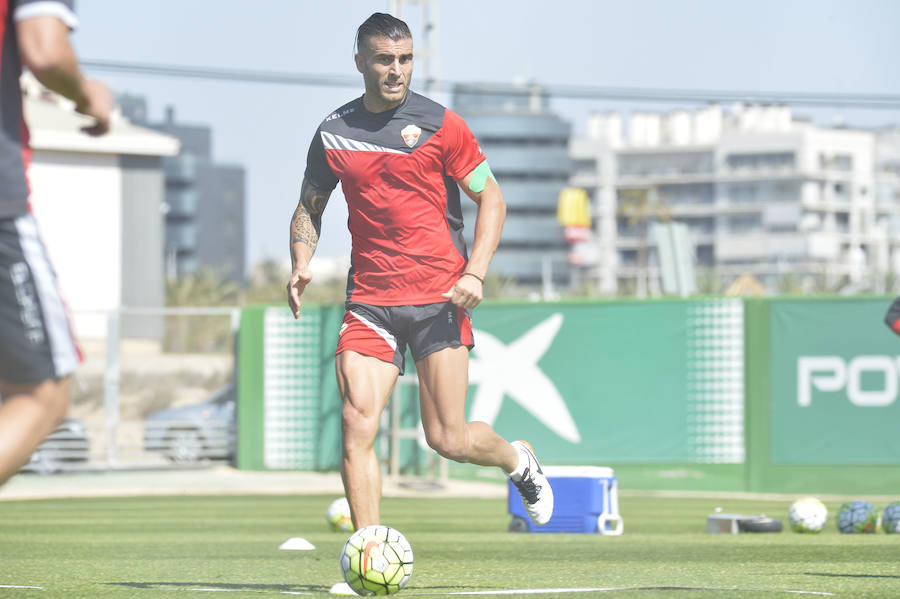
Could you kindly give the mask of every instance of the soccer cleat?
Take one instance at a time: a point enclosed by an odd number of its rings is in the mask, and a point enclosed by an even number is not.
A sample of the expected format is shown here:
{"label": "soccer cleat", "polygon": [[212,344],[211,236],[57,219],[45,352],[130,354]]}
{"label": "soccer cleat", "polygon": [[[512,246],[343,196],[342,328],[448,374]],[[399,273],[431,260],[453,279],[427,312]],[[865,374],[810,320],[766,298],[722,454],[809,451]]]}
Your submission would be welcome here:
{"label": "soccer cleat", "polygon": [[545,525],[551,518],[553,511],[553,492],[546,477],[543,473],[531,446],[526,441],[515,441],[511,443],[527,460],[527,465],[523,471],[521,479],[517,481],[510,477],[510,479],[517,488],[521,496],[526,511],[534,524],[540,526]]}

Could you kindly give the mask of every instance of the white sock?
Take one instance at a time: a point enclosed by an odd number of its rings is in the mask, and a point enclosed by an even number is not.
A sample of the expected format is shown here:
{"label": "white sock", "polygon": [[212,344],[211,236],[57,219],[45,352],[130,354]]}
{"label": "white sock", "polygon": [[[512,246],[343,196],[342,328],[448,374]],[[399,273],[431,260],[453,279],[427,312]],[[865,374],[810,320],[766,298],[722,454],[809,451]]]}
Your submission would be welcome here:
{"label": "white sock", "polygon": [[520,481],[528,464],[528,460],[524,452],[520,449],[516,448],[518,456],[518,463],[516,469],[510,473],[509,472],[509,476],[512,480],[516,481]]}

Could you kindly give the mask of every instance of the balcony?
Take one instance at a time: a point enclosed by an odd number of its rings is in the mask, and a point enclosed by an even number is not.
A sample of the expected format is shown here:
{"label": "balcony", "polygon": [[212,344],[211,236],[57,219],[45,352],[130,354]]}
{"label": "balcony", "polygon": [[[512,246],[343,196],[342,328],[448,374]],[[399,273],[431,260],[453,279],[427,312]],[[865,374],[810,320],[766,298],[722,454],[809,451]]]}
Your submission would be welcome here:
{"label": "balcony", "polygon": [[197,192],[193,189],[171,189],[167,192],[166,201],[169,207],[169,211],[168,215],[174,217],[192,217],[196,215],[197,211]]}
{"label": "balcony", "polygon": [[520,139],[524,141],[553,139],[568,141],[571,130],[570,124],[554,115],[466,115],[466,122],[479,140],[484,143],[488,143],[493,139],[511,140]]}
{"label": "balcony", "polygon": [[484,148],[492,169],[500,180],[505,173],[518,174],[527,174],[535,177],[548,176],[559,176],[568,177],[572,167],[572,161],[568,154],[567,148],[563,145],[525,145],[519,146],[506,145],[486,147]]}
{"label": "balcony", "polygon": [[163,159],[164,172],[166,180],[170,182],[190,183],[196,180],[197,176],[197,159],[195,155],[186,151],[176,156]]}
{"label": "balcony", "polygon": [[545,258],[549,258],[553,280],[565,280],[568,276],[568,252],[564,250],[541,251],[511,250],[499,248],[491,262],[490,272],[498,274],[503,277],[510,277],[528,280],[539,280],[542,276]]}
{"label": "balcony", "polygon": [[807,241],[804,235],[795,233],[773,233],[754,232],[745,234],[735,233],[718,236],[715,246],[715,255],[719,261],[746,261],[787,259],[791,257],[808,257]]}
{"label": "balcony", "polygon": [[501,189],[509,211],[513,212],[517,209],[532,209],[537,208],[555,212],[559,194],[565,184],[560,182],[548,181],[523,181],[512,178],[501,178],[500,183]]}
{"label": "balcony", "polygon": [[196,248],[197,242],[197,232],[196,228],[193,224],[183,225],[175,225],[169,224],[166,228],[166,244],[168,248],[173,248],[177,250],[191,250]]}
{"label": "balcony", "polygon": [[502,232],[501,244],[508,243],[526,244],[531,243],[544,245],[551,244],[566,247],[563,228],[556,220],[555,215],[520,215],[508,213]]}

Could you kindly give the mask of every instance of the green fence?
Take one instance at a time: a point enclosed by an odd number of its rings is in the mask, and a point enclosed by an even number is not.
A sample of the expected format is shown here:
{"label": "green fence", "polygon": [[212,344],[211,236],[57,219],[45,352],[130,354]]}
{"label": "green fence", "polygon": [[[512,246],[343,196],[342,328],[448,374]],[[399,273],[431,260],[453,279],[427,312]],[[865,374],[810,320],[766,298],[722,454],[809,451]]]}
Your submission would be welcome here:
{"label": "green fence", "polygon": [[[726,299],[486,304],[474,311],[475,347],[471,355],[467,417],[488,422],[505,438],[530,440],[546,464],[592,464],[613,466],[623,488],[821,492],[894,492],[900,490],[900,442],[897,374],[900,370],[900,340],[880,322],[890,298],[750,300]],[[239,467],[335,470],[339,465],[339,398],[334,380],[334,349],[343,311],[337,306],[307,307],[297,322],[283,306],[253,306],[243,313],[239,353]],[[501,478],[498,471],[451,464],[453,476]],[[406,462],[420,465],[422,451],[411,440],[405,450]]]}

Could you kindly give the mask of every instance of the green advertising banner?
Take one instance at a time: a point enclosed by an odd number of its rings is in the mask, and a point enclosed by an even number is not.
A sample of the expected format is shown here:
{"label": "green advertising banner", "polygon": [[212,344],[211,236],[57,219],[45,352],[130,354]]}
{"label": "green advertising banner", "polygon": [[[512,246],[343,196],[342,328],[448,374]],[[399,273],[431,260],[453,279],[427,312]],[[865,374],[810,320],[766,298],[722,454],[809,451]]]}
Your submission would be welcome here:
{"label": "green advertising banner", "polygon": [[[504,438],[530,440],[546,464],[613,466],[623,488],[690,489],[809,493],[894,492],[900,489],[900,435],[896,434],[900,415],[900,339],[881,322],[891,297],[843,298],[826,299],[784,298],[482,304],[473,313],[475,347],[470,356],[467,418],[489,422]],[[285,306],[250,306],[242,312],[238,362],[238,464],[240,468],[336,470],[340,465],[340,399],[334,376],[334,352],[343,312],[343,306],[306,306],[300,320],[294,320]],[[407,376],[398,383],[395,399],[403,442],[391,459],[403,473],[418,473],[434,454],[425,446],[419,423],[414,368],[408,356]],[[450,472],[465,477],[499,477],[499,471],[453,464]],[[377,450],[385,461],[391,448],[385,441],[391,414],[385,414]]]}
{"label": "green advertising banner", "polygon": [[900,370],[900,339],[883,324],[887,303],[882,299],[840,299],[829,300],[784,300],[771,302],[771,458],[773,464],[900,464],[900,402],[898,398],[898,374]]}
{"label": "green advertising banner", "polygon": [[743,420],[743,321],[741,300],[725,299],[702,301],[628,302],[570,304],[490,305],[477,308],[474,315],[475,348],[471,355],[468,419],[487,421],[505,438],[529,440],[548,464],[608,464],[613,462],[714,463],[742,463],[744,455]]}
{"label": "green advertising banner", "polygon": [[[739,299],[699,301],[633,302],[483,305],[474,314],[475,347],[470,360],[467,418],[487,422],[509,439],[525,438],[536,446],[546,463],[567,464],[653,463],[740,464],[744,461],[743,410],[743,307]],[[309,308],[296,322],[284,306],[248,308],[242,333],[244,382],[241,398],[243,462],[246,467],[331,469],[338,466],[340,401],[334,381],[334,353],[342,311],[337,307]],[[415,369],[408,357],[408,372]]]}

